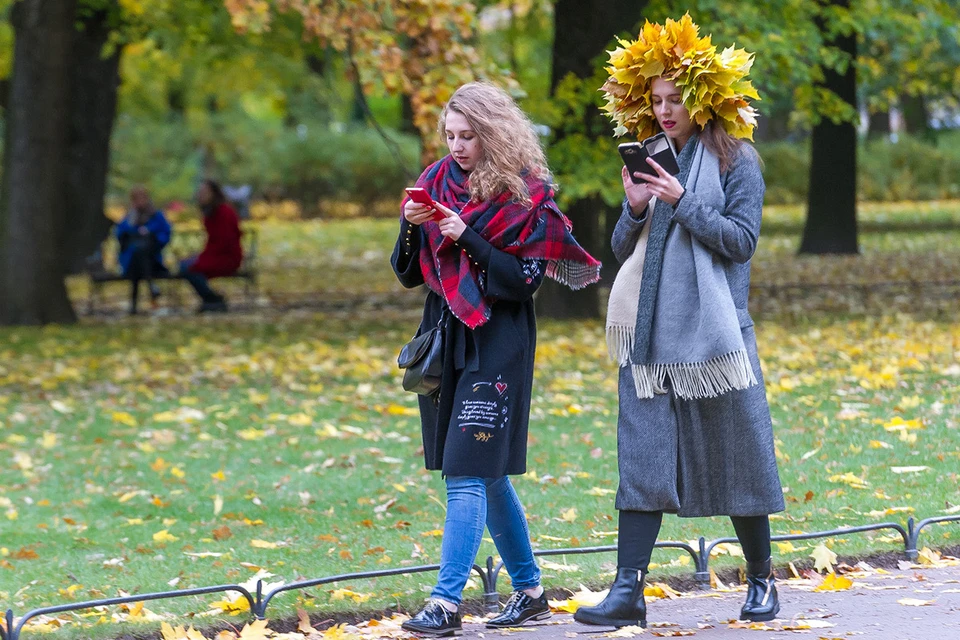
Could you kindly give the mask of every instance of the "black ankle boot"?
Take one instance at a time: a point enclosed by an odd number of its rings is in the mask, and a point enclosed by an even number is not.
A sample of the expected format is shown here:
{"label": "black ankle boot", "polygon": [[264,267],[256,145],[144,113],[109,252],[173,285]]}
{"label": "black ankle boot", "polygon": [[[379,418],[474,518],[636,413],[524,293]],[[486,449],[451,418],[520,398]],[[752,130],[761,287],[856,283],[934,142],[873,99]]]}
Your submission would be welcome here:
{"label": "black ankle boot", "polygon": [[580,607],[573,616],[576,621],[584,624],[621,627],[635,625],[646,628],[646,608],[644,598],[644,583],[645,573],[634,569],[620,567],[617,571],[616,579],[605,599],[598,605],[594,607]]}
{"label": "black ankle boot", "polygon": [[747,562],[746,577],[748,588],[746,602],[741,611],[740,619],[756,622],[761,622],[773,620],[779,612],[780,608],[771,559],[758,562]]}

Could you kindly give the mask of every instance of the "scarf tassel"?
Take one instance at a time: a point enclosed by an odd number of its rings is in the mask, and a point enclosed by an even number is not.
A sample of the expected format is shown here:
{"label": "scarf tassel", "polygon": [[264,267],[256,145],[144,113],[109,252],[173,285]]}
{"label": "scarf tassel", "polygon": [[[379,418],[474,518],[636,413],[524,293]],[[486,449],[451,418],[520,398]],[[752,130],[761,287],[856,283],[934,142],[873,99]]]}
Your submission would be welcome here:
{"label": "scarf tassel", "polygon": [[600,264],[593,265],[571,260],[549,260],[546,270],[546,275],[563,285],[575,290],[581,289],[600,280]]}
{"label": "scarf tassel", "polygon": [[638,398],[653,398],[654,394],[666,392],[665,382],[667,375],[677,396],[684,399],[700,399],[716,397],[729,391],[746,389],[758,383],[746,351],[742,350],[724,355],[706,362],[644,365],[631,365]]}
{"label": "scarf tassel", "polygon": [[634,346],[635,334],[635,329],[633,326],[609,324],[606,328],[606,339],[608,350],[608,354],[611,360],[616,362],[621,366],[628,366]]}

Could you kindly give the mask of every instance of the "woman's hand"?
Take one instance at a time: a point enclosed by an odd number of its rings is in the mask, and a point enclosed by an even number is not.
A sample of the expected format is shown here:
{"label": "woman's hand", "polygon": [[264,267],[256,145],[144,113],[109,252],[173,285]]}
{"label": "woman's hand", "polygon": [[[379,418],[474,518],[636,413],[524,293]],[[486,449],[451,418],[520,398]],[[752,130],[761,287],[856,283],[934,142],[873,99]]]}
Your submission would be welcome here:
{"label": "woman's hand", "polygon": [[647,162],[657,173],[656,177],[648,174],[637,172],[634,175],[641,178],[646,181],[647,188],[653,196],[673,206],[675,206],[684,193],[685,189],[676,178],[664,170],[656,161],[648,157]]}
{"label": "woman's hand", "polygon": [[437,206],[440,211],[446,217],[438,223],[442,235],[456,242],[460,238],[466,227],[466,225],[458,213],[438,202]]}
{"label": "woman's hand", "polygon": [[629,175],[628,169],[625,165],[622,169],[622,178],[624,190],[633,215],[635,217],[639,217],[647,207],[652,197],[649,187],[646,183],[637,184],[633,182]]}
{"label": "woman's hand", "polygon": [[404,206],[404,218],[411,224],[418,226],[432,218],[434,214],[433,210],[412,200],[408,200]]}

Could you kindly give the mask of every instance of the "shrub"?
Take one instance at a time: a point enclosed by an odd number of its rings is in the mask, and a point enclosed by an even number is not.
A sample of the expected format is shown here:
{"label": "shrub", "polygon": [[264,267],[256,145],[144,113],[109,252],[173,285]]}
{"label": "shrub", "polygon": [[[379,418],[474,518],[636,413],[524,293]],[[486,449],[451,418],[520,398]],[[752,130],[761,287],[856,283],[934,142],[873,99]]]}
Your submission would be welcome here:
{"label": "shrub", "polygon": [[321,123],[304,123],[294,127],[226,114],[211,119],[193,132],[182,120],[150,121],[128,117],[121,118],[114,133],[110,193],[116,199],[123,200],[130,186],[142,182],[149,187],[158,203],[189,199],[201,176],[208,173],[228,184],[251,184],[257,198],[292,199],[299,202],[304,215],[311,216],[326,213],[323,202],[351,201],[368,207],[385,198],[398,200],[404,188],[418,176],[419,145],[416,138],[390,133],[400,148],[401,160],[397,160],[379,134],[365,127],[336,129]]}
{"label": "shrub", "polygon": [[[960,197],[960,132],[948,132],[939,135],[936,144],[908,136],[901,136],[897,143],[886,140],[871,140],[861,143],[858,152],[858,198],[862,201],[940,200]],[[771,204],[801,204],[805,202],[809,185],[809,143],[781,143],[758,143],[757,147],[764,161],[764,174],[767,186],[766,203]]]}

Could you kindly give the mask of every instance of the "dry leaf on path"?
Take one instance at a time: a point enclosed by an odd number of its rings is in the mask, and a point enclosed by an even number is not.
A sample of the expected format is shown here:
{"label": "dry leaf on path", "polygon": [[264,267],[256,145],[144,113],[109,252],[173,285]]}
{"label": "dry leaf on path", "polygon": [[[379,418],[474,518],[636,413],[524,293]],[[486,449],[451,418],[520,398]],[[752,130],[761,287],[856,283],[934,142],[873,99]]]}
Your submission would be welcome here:
{"label": "dry leaf on path", "polygon": [[834,573],[830,573],[825,577],[823,582],[812,590],[816,592],[841,591],[850,589],[853,585],[853,581],[850,579],[842,576],[838,576]]}
{"label": "dry leaf on path", "polygon": [[316,632],[310,621],[309,614],[302,608],[297,608],[298,624],[297,629],[300,633],[307,634],[312,634]]}
{"label": "dry leaf on path", "polygon": [[580,590],[569,598],[561,601],[555,600],[549,600],[549,606],[554,612],[563,613],[575,613],[580,607],[595,606],[601,602],[606,596],[609,590],[594,592],[581,585]]}
{"label": "dry leaf on path", "polygon": [[930,606],[934,604],[934,601],[911,598],[902,598],[897,601],[900,605],[918,607],[923,606]]}
{"label": "dry leaf on path", "polygon": [[268,620],[256,620],[245,625],[238,636],[238,640],[264,640],[274,633],[267,628]]}
{"label": "dry leaf on path", "polygon": [[828,572],[833,572],[833,566],[836,561],[837,557],[836,553],[827,548],[823,543],[816,546],[813,551],[809,556],[815,560],[815,569],[819,572],[825,571]]}

